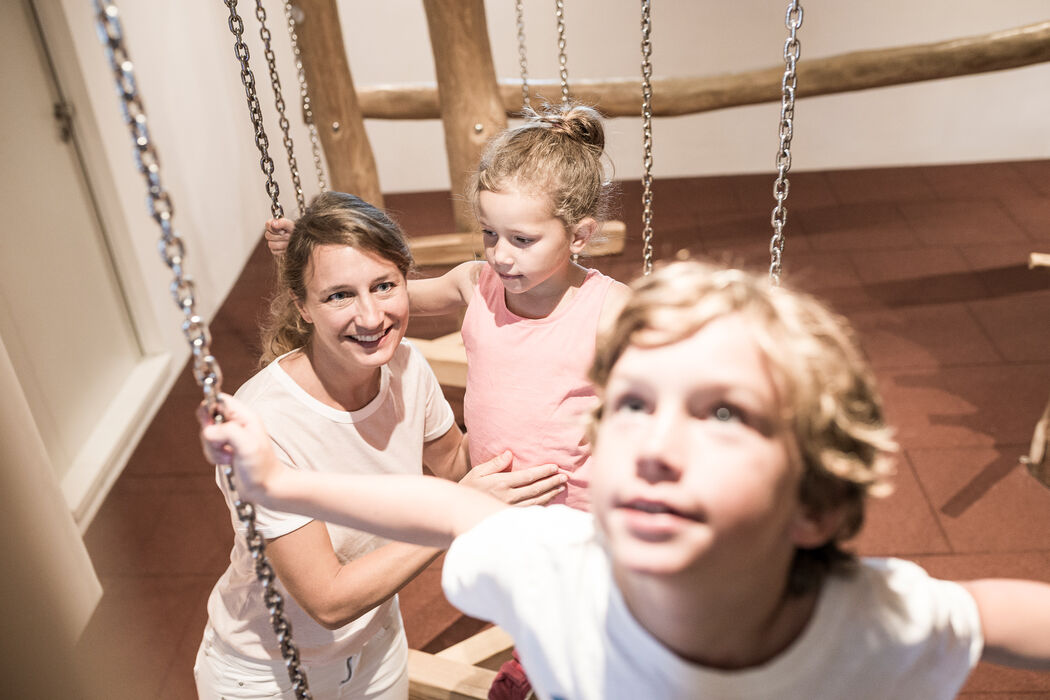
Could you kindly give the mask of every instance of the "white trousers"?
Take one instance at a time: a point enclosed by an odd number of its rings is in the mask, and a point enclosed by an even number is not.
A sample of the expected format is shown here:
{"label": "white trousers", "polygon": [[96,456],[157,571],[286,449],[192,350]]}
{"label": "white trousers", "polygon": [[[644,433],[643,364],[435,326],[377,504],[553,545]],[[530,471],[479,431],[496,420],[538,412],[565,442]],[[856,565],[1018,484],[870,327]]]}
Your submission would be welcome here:
{"label": "white trousers", "polygon": [[[320,665],[303,663],[311,693],[316,700],[407,700],[409,684],[407,669],[407,643],[400,616],[396,615],[391,623],[379,631],[355,656]],[[194,673],[199,699],[204,700],[255,700],[265,698],[295,699],[294,692],[283,660],[263,661],[244,658],[224,647],[209,623],[206,627],[194,668]]]}

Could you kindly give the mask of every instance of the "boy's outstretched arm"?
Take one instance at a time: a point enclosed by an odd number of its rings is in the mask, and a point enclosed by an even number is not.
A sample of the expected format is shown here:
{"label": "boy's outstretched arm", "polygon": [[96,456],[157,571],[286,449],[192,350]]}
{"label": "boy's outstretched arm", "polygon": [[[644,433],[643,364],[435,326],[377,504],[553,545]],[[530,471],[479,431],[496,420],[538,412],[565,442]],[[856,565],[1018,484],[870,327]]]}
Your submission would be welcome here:
{"label": "boy's outstretched arm", "polygon": [[1033,581],[1006,579],[987,579],[962,583],[977,601],[985,644],[982,660],[995,664],[1039,670],[1050,670],[1050,584]]}
{"label": "boy's outstretched arm", "polygon": [[352,475],[292,470],[279,462],[271,449],[270,440],[260,419],[237,399],[223,394],[225,422],[215,424],[205,410],[198,413],[202,424],[201,438],[206,458],[215,464],[233,464],[239,492],[246,499],[278,510],[296,513],[380,535],[392,539],[427,546],[448,547],[454,538],[491,514],[508,506],[494,498],[470,488],[434,477],[402,475]]}

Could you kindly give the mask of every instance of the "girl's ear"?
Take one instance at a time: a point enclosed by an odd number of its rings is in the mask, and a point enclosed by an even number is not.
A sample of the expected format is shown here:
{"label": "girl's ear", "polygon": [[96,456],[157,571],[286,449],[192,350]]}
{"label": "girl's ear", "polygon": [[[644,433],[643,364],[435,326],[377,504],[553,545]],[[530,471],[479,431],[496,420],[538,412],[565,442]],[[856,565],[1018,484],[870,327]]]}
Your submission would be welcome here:
{"label": "girl's ear", "polygon": [[581,252],[591,238],[599,230],[599,224],[596,219],[589,217],[585,217],[576,224],[571,231],[570,252],[577,254]]}
{"label": "girl's ear", "polygon": [[796,516],[791,528],[791,541],[797,547],[807,549],[819,548],[831,541],[840,530],[844,521],[846,513],[844,507],[832,508],[816,514],[809,512],[803,506]]}

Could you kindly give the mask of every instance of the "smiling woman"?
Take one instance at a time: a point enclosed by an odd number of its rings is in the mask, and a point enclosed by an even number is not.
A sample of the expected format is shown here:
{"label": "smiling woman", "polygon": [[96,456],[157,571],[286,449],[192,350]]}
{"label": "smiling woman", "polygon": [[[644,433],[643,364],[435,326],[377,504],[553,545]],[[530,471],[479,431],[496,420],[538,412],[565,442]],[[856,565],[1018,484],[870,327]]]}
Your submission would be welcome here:
{"label": "smiling woman", "polygon": [[[278,290],[264,336],[263,368],[237,391],[237,396],[260,414],[270,431],[273,447],[284,464],[296,470],[356,474],[420,474],[423,466],[437,476],[457,481],[468,475],[462,436],[434,375],[421,355],[403,340],[409,317],[406,275],[413,261],[401,230],[383,212],[352,195],[330,191],[317,197],[296,224],[280,263]],[[257,507],[256,522],[276,574],[289,594],[285,604],[314,697],[368,697],[398,699],[407,697],[407,648],[395,593],[437,555],[438,549],[391,543],[363,532]],[[208,604],[209,620],[194,669],[200,698],[243,698],[283,692],[288,686],[262,589],[256,584],[252,559],[243,536],[236,538],[229,567],[212,591]],[[508,465],[501,459],[475,467],[463,482],[499,494],[507,503],[541,501],[561,484],[553,466],[542,466],[523,476],[497,473]],[[219,484],[233,510],[224,478]]]}

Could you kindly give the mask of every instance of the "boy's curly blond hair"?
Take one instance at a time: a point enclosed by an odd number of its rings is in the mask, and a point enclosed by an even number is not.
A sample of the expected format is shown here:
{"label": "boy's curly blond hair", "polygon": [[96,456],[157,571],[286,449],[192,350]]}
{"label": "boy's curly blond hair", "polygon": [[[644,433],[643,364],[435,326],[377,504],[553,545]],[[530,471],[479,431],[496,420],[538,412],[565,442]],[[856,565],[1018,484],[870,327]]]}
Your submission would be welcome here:
{"label": "boy's curly blond hair", "polygon": [[[871,370],[855,341],[848,323],[810,295],[771,285],[766,277],[700,262],[676,262],[634,282],[632,296],[614,325],[600,338],[590,377],[600,389],[605,386],[614,365],[629,345],[656,346],[675,342],[691,336],[714,319],[733,314],[750,321],[754,339],[768,360],[782,400],[781,411],[785,435],[794,441],[804,469],[798,498],[813,517],[838,510],[842,524],[823,548],[797,551],[788,588],[796,594],[812,589],[833,566],[851,565],[853,557],[839,548],[839,543],[857,533],[863,522],[865,497],[886,495],[898,446],[884,420],[881,402]],[[595,412],[596,420],[601,418],[602,405]]]}

